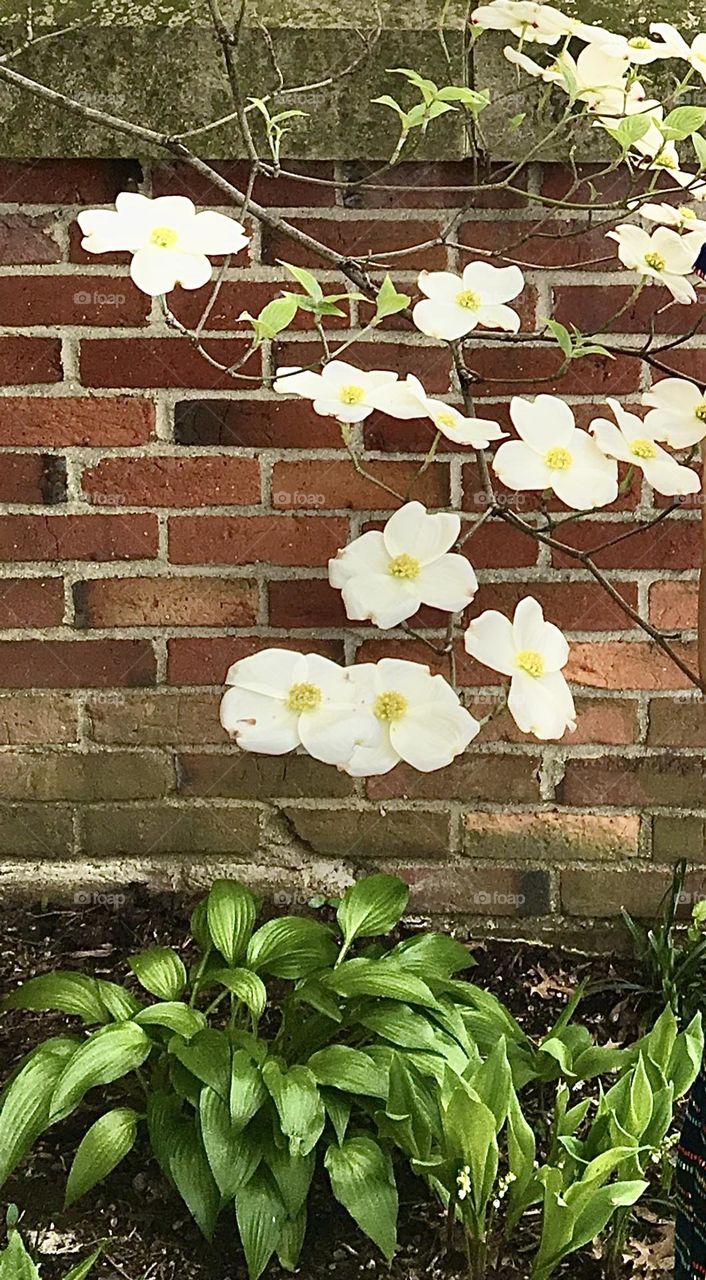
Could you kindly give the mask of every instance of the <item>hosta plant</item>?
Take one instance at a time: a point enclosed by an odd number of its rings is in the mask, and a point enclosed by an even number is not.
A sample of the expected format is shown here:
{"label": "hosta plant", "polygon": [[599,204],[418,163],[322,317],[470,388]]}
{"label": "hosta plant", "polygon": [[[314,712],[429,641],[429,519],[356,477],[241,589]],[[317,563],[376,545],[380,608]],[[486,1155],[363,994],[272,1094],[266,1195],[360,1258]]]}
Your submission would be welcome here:
{"label": "hosta plant", "polygon": [[[5,1248],[0,1251],[0,1280],[40,1280],[40,1271],[25,1246],[17,1227],[19,1215],[16,1206],[10,1205],[6,1214],[7,1234],[7,1242]],[[63,1280],[87,1280],[100,1254],[100,1249],[96,1249],[87,1259],[72,1268],[63,1276]]]}

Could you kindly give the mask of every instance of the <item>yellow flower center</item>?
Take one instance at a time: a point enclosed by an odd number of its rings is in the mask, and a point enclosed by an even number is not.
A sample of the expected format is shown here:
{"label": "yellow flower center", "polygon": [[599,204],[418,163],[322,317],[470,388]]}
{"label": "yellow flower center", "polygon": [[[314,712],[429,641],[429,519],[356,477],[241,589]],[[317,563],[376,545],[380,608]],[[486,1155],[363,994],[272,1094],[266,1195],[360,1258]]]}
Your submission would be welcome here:
{"label": "yellow flower center", "polygon": [[286,701],[287,708],[296,713],[302,713],[315,710],[319,707],[323,697],[321,689],[312,683],[300,682],[291,686]]}
{"label": "yellow flower center", "polygon": [[397,721],[404,716],[408,708],[408,700],[397,691],[391,690],[383,693],[377,697],[373,706],[373,712],[379,720],[390,723]]}
{"label": "yellow flower center", "polygon": [[655,251],[649,251],[645,256],[644,260],[647,266],[656,271],[661,272],[665,270],[666,264],[665,260],[662,255]]}
{"label": "yellow flower center", "polygon": [[482,301],[478,294],[471,290],[463,290],[456,297],[456,301],[459,306],[470,311],[476,311],[480,309]]}
{"label": "yellow flower center", "polygon": [[417,559],[405,553],[404,552],[391,560],[388,568],[388,572],[397,579],[414,580],[419,576],[421,569],[421,564]]}
{"label": "yellow flower center", "polygon": [[455,428],[457,425],[457,421],[453,415],[449,412],[445,412],[437,415],[437,423],[449,428]]}
{"label": "yellow flower center", "polygon": [[657,455],[657,450],[653,442],[644,438],[636,438],[630,444],[630,450],[637,458],[644,459],[654,459]]}
{"label": "yellow flower center", "polygon": [[633,37],[628,42],[629,46],[636,49],[650,49],[651,43],[649,39],[645,37]]}
{"label": "yellow flower center", "polygon": [[544,458],[544,462],[550,469],[562,471],[570,468],[573,460],[570,452],[566,449],[562,447],[554,447],[548,451]]}
{"label": "yellow flower center", "polygon": [[677,162],[674,156],[670,153],[661,150],[654,158],[653,162],[653,167],[662,167],[668,169],[677,169]]}
{"label": "yellow flower center", "polygon": [[688,207],[683,206],[678,209],[679,218],[683,221],[688,221],[695,220],[697,216],[696,212],[692,209]]}
{"label": "yellow flower center", "polygon": [[349,406],[359,404],[364,400],[365,392],[363,387],[355,385],[345,385],[340,388],[339,396],[342,403]]}
{"label": "yellow flower center", "polygon": [[517,653],[516,658],[516,663],[518,668],[534,678],[538,678],[544,675],[545,669],[545,664],[544,659],[539,652],[531,650],[522,650]]}
{"label": "yellow flower center", "polygon": [[174,249],[178,243],[179,237],[178,232],[172,228],[168,227],[155,227],[151,233],[150,238],[150,244],[161,249]]}
{"label": "yellow flower center", "polygon": [[694,413],[697,419],[701,422],[706,423],[706,402],[703,402],[695,407]]}

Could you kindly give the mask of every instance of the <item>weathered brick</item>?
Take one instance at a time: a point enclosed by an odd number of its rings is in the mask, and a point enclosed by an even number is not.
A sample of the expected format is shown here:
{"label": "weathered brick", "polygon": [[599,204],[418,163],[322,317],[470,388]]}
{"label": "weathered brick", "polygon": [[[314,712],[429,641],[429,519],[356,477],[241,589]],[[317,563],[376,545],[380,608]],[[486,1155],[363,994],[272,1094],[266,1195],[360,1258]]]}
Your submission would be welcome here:
{"label": "weathered brick", "polygon": [[564,803],[583,805],[634,805],[697,806],[702,804],[706,795],[706,774],[703,760],[695,757],[677,757],[671,751],[644,757],[605,756],[601,760],[567,760],[565,774],[557,789],[557,798]]}
{"label": "weathered brick", "polygon": [[[41,276],[0,276],[0,306],[5,324],[15,326],[50,325],[97,325],[107,327],[136,327],[146,323],[149,312],[149,298],[135,287],[129,278],[45,275]],[[2,260],[2,218],[0,218],[0,260]]]}
{"label": "weathered brick", "polygon": [[[52,234],[54,224],[52,219],[46,215],[34,217],[16,213],[3,213],[0,217],[0,262],[4,265],[17,266],[27,264],[38,264],[55,263],[61,260],[61,249]],[[3,278],[3,282],[9,279],[11,284],[19,284],[22,279],[18,276]],[[10,324],[14,321],[4,320]]]}
{"label": "weathered brick", "polygon": [[[656,645],[640,641],[597,641],[589,643],[574,642],[571,646],[570,658],[565,673],[568,679],[589,687],[623,690],[630,689],[683,689],[692,687],[690,681]],[[695,671],[697,663],[695,646],[674,644],[674,648]]]}
{"label": "weathered brick", "polygon": [[78,583],[73,587],[78,626],[85,627],[146,626],[224,626],[231,627],[251,625],[257,621],[258,588],[255,583],[242,579],[186,578],[144,578],[100,579]]}
{"label": "weathered brick", "polygon": [[219,722],[219,696],[213,693],[162,690],[153,692],[129,691],[89,695],[86,702],[86,710],[90,727],[90,735],[96,743],[153,746],[183,746],[190,744],[225,743],[227,737]]}
{"label": "weathered brick", "polygon": [[[688,569],[698,567],[700,560],[700,532],[698,523],[692,519],[670,519],[639,531],[639,526],[586,520],[569,523],[561,531],[561,541],[582,551],[593,554],[595,548],[634,529],[636,534],[617,542],[594,554],[595,563],[602,568],[660,568],[666,565],[673,569]],[[577,563],[562,552],[554,550],[552,554],[556,564],[566,568]]]}
{"label": "weathered brick", "polygon": [[[222,685],[229,666],[239,659],[270,645],[309,652],[312,648],[312,640],[280,639],[269,642],[261,637],[227,636],[229,637],[177,638],[168,641],[168,679],[172,685]],[[342,642],[316,639],[316,652],[342,664],[344,655]]]}
{"label": "weathered brick", "polygon": [[60,341],[53,338],[18,336],[16,337],[0,337],[0,383],[4,385],[14,385],[54,383],[61,380],[62,372]]}
{"label": "weathered brick", "polygon": [[156,665],[152,644],[145,640],[107,640],[85,641],[44,639],[40,640],[0,640],[0,687],[9,688],[103,688],[117,686],[139,687],[155,683]]}
{"label": "weathered brick", "polygon": [[[368,256],[410,250],[440,237],[441,223],[436,220],[411,220],[385,221],[335,217],[331,219],[305,219],[289,218],[290,224],[305,231],[317,241],[345,257],[364,259]],[[273,265],[280,261],[307,267],[329,267],[329,263],[312,250],[300,245],[282,232],[263,227],[263,262]],[[443,243],[404,253],[404,258],[399,259],[405,270],[429,269],[442,270],[448,266],[448,252]]]}
{"label": "weathered brick", "polygon": [[3,398],[0,402],[0,444],[16,446],[125,446],[141,444],[148,441],[154,429],[154,404],[148,400],[125,396],[97,397],[18,397]]}
{"label": "weathered brick", "polygon": [[109,561],[118,560],[136,560],[154,557],[157,553],[157,522],[154,514],[134,515],[69,515],[65,516],[25,515],[0,516],[0,559],[8,561],[61,560]]}
{"label": "weathered brick", "polygon": [[475,916],[524,917],[544,916],[550,912],[550,877],[546,870],[513,868],[501,865],[497,866],[474,867],[465,863],[459,866],[425,866],[419,862],[412,865],[389,868],[408,882],[412,888],[411,909],[424,914],[445,914]]}
{"label": "weathered brick", "polygon": [[[274,177],[261,173],[256,179],[252,194],[256,201],[274,207],[300,207],[335,205],[335,188],[324,184],[333,182],[335,166],[329,161],[303,163],[287,159],[287,174]],[[176,162],[156,165],[153,174],[154,191],[156,195],[184,194],[200,205],[222,205],[227,199],[220,187],[204,175],[197,173],[188,165]],[[212,162],[213,169],[238,189],[244,191],[248,188],[251,167],[249,160]]]}
{"label": "weathered brick", "polygon": [[85,471],[82,480],[83,490],[96,505],[120,506],[173,507],[241,506],[258,504],[260,500],[260,474],[257,459],[226,457],[201,457],[189,458],[166,456],[146,459],[107,458]]}
{"label": "weathered brick", "polygon": [[[94,338],[82,340],[80,356],[81,380],[86,387],[170,387],[224,389],[238,385],[228,373],[226,369],[240,363],[248,349],[245,339],[208,339],[204,345],[211,357],[227,368],[223,370],[215,367],[185,338],[122,338]],[[245,376],[258,377],[260,367],[259,356],[250,356],[238,371]],[[1,341],[26,342],[46,341],[38,339],[4,339]],[[0,361],[2,357],[2,346],[0,342]],[[31,381],[24,377],[20,381]]]}
{"label": "weathered brick", "polygon": [[448,814],[426,810],[387,810],[383,812],[376,808],[331,810],[307,808],[303,805],[285,807],[283,811],[297,837],[314,853],[329,856],[354,859],[371,857],[375,859],[444,857],[448,855],[451,840]]}
{"label": "weathered brick", "polygon": [[3,159],[0,168],[0,202],[5,203],[43,203],[54,206],[64,204],[111,203],[120,191],[133,189],[142,179],[142,172],[138,161],[116,159],[104,160],[92,159],[43,159],[17,160]]}
{"label": "weathered brick", "polygon": [[2,626],[11,628],[56,626],[62,624],[64,613],[64,600],[63,579],[58,577],[47,578],[11,579],[0,579],[0,615]]}
{"label": "weathered brick", "polygon": [[679,748],[689,748],[706,746],[706,703],[700,697],[698,701],[688,701],[671,697],[651,699],[649,709],[648,743],[653,746],[669,746]]}
{"label": "weathered brick", "polygon": [[[575,701],[577,729],[564,737],[566,745],[573,746],[596,743],[606,745],[622,745],[635,743],[638,736],[638,703],[629,699],[577,697]],[[468,702],[468,708],[475,717],[481,720],[492,711],[492,717],[483,727],[481,741],[485,744],[492,742],[526,743],[528,737],[520,731],[506,707],[499,708],[500,690],[489,694],[472,694]]]}
{"label": "weathered brick", "polygon": [[516,813],[498,813],[472,812],[463,817],[463,849],[473,858],[505,859],[550,862],[572,859],[599,860],[637,856],[640,822],[638,815],[627,814],[595,815],[548,811]]}
{"label": "weathered brick", "polygon": [[56,800],[69,800],[80,804],[103,800],[127,800],[160,797],[174,791],[174,769],[165,757],[155,753],[101,752],[74,752],[64,749],[62,751],[0,752],[0,796],[4,800],[52,802]]}
{"label": "weathered brick", "polygon": [[0,746],[39,746],[75,742],[78,738],[78,710],[75,698],[69,695],[44,693],[36,694],[22,692],[16,694],[0,696]]}
{"label": "weathered brick", "polygon": [[73,824],[71,811],[54,805],[38,804],[11,805],[3,804],[0,813],[0,837],[4,857],[31,857],[64,859],[71,856],[73,845]]}
{"label": "weathered brick", "polygon": [[179,564],[250,564],[262,561],[283,565],[323,566],[348,540],[348,521],[342,518],[289,515],[264,516],[172,517],[169,523],[169,549],[171,562]]}
{"label": "weathered brick", "polygon": [[[510,616],[521,599],[531,594],[542,605],[546,619],[566,631],[619,630],[632,628],[634,624],[598,583],[578,581],[564,582],[482,583],[473,601],[474,615],[488,609],[494,609]],[[637,590],[636,583],[616,583],[616,587],[634,608],[637,604]],[[466,546],[466,552],[474,564],[473,541]]]}
{"label": "weathered brick", "polygon": [[[678,334],[691,333],[693,323],[684,307],[669,305],[672,300],[668,290],[658,287],[647,288],[628,306],[633,291],[630,285],[596,285],[570,286],[562,285],[554,288],[555,303],[552,317],[567,326],[579,324],[584,332],[647,333],[653,325],[657,333]],[[594,416],[599,416],[605,412],[601,407]]]}
{"label": "weathered brick", "polygon": [[2,468],[0,472],[0,503],[33,504],[52,504],[64,502],[66,498],[66,467],[63,459],[51,455],[25,454],[14,453],[4,455]]}
{"label": "weathered brick", "polygon": [[654,626],[666,630],[675,630],[696,628],[698,624],[697,610],[698,606],[698,583],[682,581],[656,582],[650,589],[649,599],[650,611],[650,620]]}
{"label": "weathered brick", "polygon": [[[320,461],[275,462],[272,475],[273,507],[288,510],[304,508],[372,510],[394,508],[400,505],[399,500],[370,479],[357,473],[349,460],[334,461],[328,459]],[[408,462],[373,462],[366,463],[366,471],[402,496],[406,495],[429,506],[446,506],[449,501],[449,468],[442,463],[432,464],[422,476],[418,477],[419,465]]]}
{"label": "weathered brick", "polygon": [[144,855],[203,856],[209,854],[232,854],[236,860],[250,861],[258,848],[260,837],[260,812],[257,808],[212,802],[208,806],[198,807],[191,803],[111,805],[85,808],[81,814],[82,846],[92,856],[126,854],[137,856]]}
{"label": "weathered brick", "polygon": [[367,784],[368,794],[372,799],[394,798],[409,799],[474,799],[504,803],[510,794],[516,802],[535,801],[539,800],[538,757],[510,755],[494,756],[474,753],[472,749],[460,756],[447,768],[429,773],[421,773],[406,765],[400,765],[387,774],[369,779]]}
{"label": "weathered brick", "polygon": [[232,748],[228,754],[180,754],[178,760],[180,793],[193,796],[215,796],[257,800],[342,797],[352,795],[354,788],[353,780],[345,774],[304,755],[290,755],[279,757],[260,756]]}
{"label": "weathered brick", "polygon": [[552,220],[544,214],[539,221],[514,219],[474,221],[464,221],[459,230],[459,240],[468,248],[484,249],[499,260],[504,254],[525,267],[589,270],[593,267],[602,270],[621,270],[614,244],[606,238],[606,231],[614,225],[613,221],[605,220],[605,227],[600,225],[600,218],[595,219],[598,225],[578,219],[569,222]]}
{"label": "weathered brick", "polygon": [[[671,886],[671,874],[647,866],[628,870],[602,868],[599,876],[593,870],[573,868],[561,871],[561,898],[563,910],[569,915],[589,917],[617,917],[623,909],[633,916],[651,918],[656,917],[665,894]],[[687,881],[686,890],[688,894],[703,897],[706,889],[706,878],[702,872]],[[690,915],[690,907],[684,903],[684,914]]]}
{"label": "weathered brick", "polygon": [[339,427],[333,419],[302,411],[302,401],[280,396],[274,400],[235,398],[211,400],[186,400],[177,402],[175,409],[175,441],[181,445],[241,447],[258,449],[271,448],[334,449],[343,447]]}
{"label": "weathered brick", "polygon": [[655,815],[652,819],[652,854],[655,862],[675,862],[686,858],[690,862],[702,862],[706,860],[706,818],[693,815],[668,815]]}

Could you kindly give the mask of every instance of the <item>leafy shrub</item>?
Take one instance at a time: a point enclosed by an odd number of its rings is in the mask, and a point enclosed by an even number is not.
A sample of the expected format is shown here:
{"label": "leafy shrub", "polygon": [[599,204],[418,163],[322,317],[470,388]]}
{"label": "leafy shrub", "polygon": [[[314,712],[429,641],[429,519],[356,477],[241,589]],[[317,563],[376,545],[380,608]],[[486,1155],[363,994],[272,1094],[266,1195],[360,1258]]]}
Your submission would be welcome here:
{"label": "leafy shrub", "polygon": [[[17,1227],[18,1215],[16,1206],[12,1205],[8,1207],[7,1218],[8,1237],[6,1246],[0,1253],[0,1280],[40,1280],[39,1270],[25,1247]],[[74,1267],[64,1276],[63,1280],[86,1280],[101,1253],[99,1248],[88,1258]]]}
{"label": "leafy shrub", "polygon": [[[380,939],[400,921],[409,891],[394,877],[372,876],[349,888],[337,909],[337,927],[312,918],[282,917],[256,927],[257,905],[251,893],[237,882],[217,881],[192,916],[191,931],[200,953],[188,971],[176,950],[159,946],[131,957],[129,966],[151,1004],[120,985],[78,973],[53,973],[30,979],[4,1001],[5,1009],[59,1009],[84,1020],[85,1034],[52,1036],[24,1059],[5,1086],[0,1113],[0,1185],[43,1131],[77,1111],[93,1087],[118,1085],[123,1096],[86,1130],[69,1171],[65,1200],[71,1204],[117,1167],[145,1129],[155,1158],[208,1238],[222,1209],[233,1205],[251,1280],[260,1276],[275,1253],[285,1268],[296,1267],[306,1228],[307,1200],[318,1157],[327,1172],[333,1195],[389,1260],[395,1252],[398,1198],[394,1163],[404,1158],[463,1228],[473,1279],[493,1274],[502,1243],[528,1213],[542,1224],[532,1277],[546,1280],[565,1257],[602,1232],[646,1190],[645,1168],[661,1149],[672,1119],[672,1105],[696,1075],[703,1043],[699,1020],[680,1035],[669,1010],[648,1038],[627,1050],[598,1046],[574,1020],[580,991],[547,1035],[535,1043],[495,996],[456,976],[473,963],[467,949],[451,937],[427,932],[387,947]],[[612,1088],[569,1107],[569,1092],[610,1071],[618,1077]],[[546,1126],[536,1119],[538,1095],[555,1086],[555,1109]]]}

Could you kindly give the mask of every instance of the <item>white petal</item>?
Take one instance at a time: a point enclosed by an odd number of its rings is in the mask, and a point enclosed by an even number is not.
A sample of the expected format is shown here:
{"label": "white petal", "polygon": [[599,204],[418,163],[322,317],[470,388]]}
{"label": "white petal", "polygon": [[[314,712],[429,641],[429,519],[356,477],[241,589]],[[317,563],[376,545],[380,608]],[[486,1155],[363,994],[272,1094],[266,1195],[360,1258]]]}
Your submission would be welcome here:
{"label": "white petal", "polygon": [[[148,206],[143,215],[152,227],[165,226],[181,231],[190,228],[196,214],[195,204],[188,197],[180,196],[162,196],[148,201]],[[119,195],[116,201],[116,207],[122,210],[125,206],[125,202],[130,198],[127,194]]]}
{"label": "white petal", "polygon": [[151,296],[165,295],[176,286],[181,255],[153,246],[148,246],[137,250],[133,257],[130,266],[130,274],[135,285],[142,291]]}
{"label": "white petal", "polygon": [[78,215],[77,220],[84,237],[82,248],[91,253],[127,251],[135,251],[145,241],[144,232],[140,226],[112,210],[99,210],[85,210]]}
{"label": "white petal", "polygon": [[235,219],[214,211],[203,211],[196,215],[183,238],[182,247],[189,252],[214,256],[237,254],[248,244],[248,238],[241,223]]}
{"label": "white petal", "polygon": [[512,622],[502,614],[495,610],[488,610],[472,621],[466,631],[464,638],[465,649],[473,658],[492,669],[507,675],[513,674],[516,670],[516,650]]}
{"label": "white petal", "polygon": [[628,463],[633,464],[636,460],[630,449],[624,436],[617,426],[608,419],[599,418],[590,422],[590,430],[600,450],[609,456]]}
{"label": "white petal", "polygon": [[441,708],[431,702],[425,705],[415,707],[399,720],[392,723],[390,730],[391,743],[402,759],[420,772],[429,772],[448,766],[456,756],[462,752],[479,731],[480,725],[460,704],[454,709]]}
{"label": "white petal", "polygon": [[385,547],[392,558],[406,553],[424,565],[431,564],[447,551],[458,538],[460,530],[460,519],[458,515],[446,513],[428,514],[425,507],[416,500],[405,504],[387,521],[383,533]]}
{"label": "white petal", "polygon": [[524,288],[524,278],[521,269],[514,265],[503,267],[496,267],[489,263],[480,261],[468,264],[463,273],[463,287],[477,293],[481,298],[484,305],[491,306],[508,302],[518,296]]}
{"label": "white petal", "polygon": [[302,745],[311,756],[325,763],[339,766],[347,764],[357,746],[369,738],[372,730],[372,717],[361,710],[356,710],[350,705],[342,708],[324,704],[319,710],[304,713],[299,717],[298,730]]}
{"label": "white petal", "polygon": [[220,716],[222,726],[236,741],[242,749],[266,754],[279,755],[291,751],[299,745],[298,718],[294,712],[290,711],[282,700],[241,688],[230,687],[221,699]]}
{"label": "white petal", "polygon": [[461,307],[453,302],[444,302],[428,299],[416,304],[413,310],[413,320],[417,328],[427,336],[442,340],[455,340],[466,335],[477,325],[478,312]]}
{"label": "white petal", "polygon": [[575,728],[575,710],[570,690],[562,673],[555,672],[541,678],[534,678],[522,671],[513,677],[508,698],[508,708],[522,732],[530,733],[542,740],[557,739],[562,737],[566,730]]}
{"label": "white petal", "polygon": [[184,289],[199,289],[211,279],[212,269],[209,259],[205,256],[197,254],[189,254],[182,253],[175,255],[179,260],[177,267],[177,281]]}
{"label": "white petal", "polygon": [[574,416],[570,407],[558,397],[541,393],[532,400],[513,396],[510,406],[511,419],[519,435],[530,447],[543,456],[548,450],[556,447],[573,448],[575,425]]}
{"label": "white petal", "polygon": [[383,575],[367,573],[353,576],[347,580],[342,589],[342,596],[347,615],[352,620],[369,620],[382,629],[389,629],[415,614],[421,603],[417,582],[400,579],[389,573]]}
{"label": "white petal", "polygon": [[336,589],[341,589],[349,579],[355,576],[369,574],[385,574],[389,571],[390,556],[386,549],[382,532],[371,530],[358,537],[346,547],[339,551],[336,557],[329,560],[329,584]]}
{"label": "white petal", "polygon": [[691,468],[681,465],[663,450],[660,449],[658,457],[654,459],[639,460],[647,480],[657,492],[666,496],[683,495],[699,492],[701,488],[701,481],[698,475]]}
{"label": "white petal", "polygon": [[550,469],[539,455],[524,442],[525,441],[508,441],[502,444],[494,456],[492,466],[494,471],[507,488],[518,490],[535,490],[542,491],[551,486],[555,472]]}
{"label": "white petal", "polygon": [[513,631],[516,650],[530,650],[540,653],[544,660],[547,672],[559,670],[566,665],[569,655],[569,646],[561,630],[552,623],[545,621],[542,608],[533,596],[523,597],[516,607],[513,618]]}
{"label": "white petal", "polygon": [[321,395],[323,382],[321,374],[296,367],[282,367],[277,370],[277,375],[273,385],[275,391],[282,394],[296,394],[312,400]]}
{"label": "white petal", "polygon": [[701,441],[706,435],[706,423],[694,415],[689,417],[673,414],[666,410],[652,409],[646,414],[645,425],[649,432],[652,439],[665,441],[671,447],[677,449],[687,448]]}
{"label": "white petal", "polygon": [[482,327],[516,333],[520,328],[520,316],[509,307],[500,304],[481,307],[478,313],[478,324]]}
{"label": "white petal", "polygon": [[427,297],[441,303],[453,302],[458,294],[463,291],[464,286],[463,279],[459,276],[452,273],[443,271],[431,272],[422,271],[418,278],[418,287]]}
{"label": "white petal", "polygon": [[308,666],[304,655],[284,648],[267,648],[240,660],[229,668],[226,677],[226,684],[284,699],[293,684],[307,681]]}
{"label": "white petal", "polygon": [[594,440],[586,432],[577,430],[572,445],[573,465],[567,471],[554,471],[553,486],[555,494],[568,506],[579,511],[607,505],[618,497],[618,468],[616,462],[605,457]]}
{"label": "white petal", "polygon": [[469,562],[464,556],[457,554],[446,554],[424,568],[415,583],[422,603],[428,606],[452,612],[458,612],[466,608],[471,602],[478,589],[476,576]]}
{"label": "white petal", "polygon": [[313,410],[321,416],[334,417],[341,422],[352,423],[362,421],[374,411],[373,407],[362,402],[351,405],[344,404],[340,398],[333,398],[329,393],[324,387],[324,394],[313,401]]}
{"label": "white petal", "polygon": [[350,759],[347,764],[343,766],[345,772],[355,777],[379,776],[387,773],[399,763],[400,757],[392,745],[388,727],[377,723],[379,730],[376,740],[371,745],[362,745],[355,748]]}
{"label": "white petal", "polygon": [[419,395],[408,377],[405,381],[398,381],[384,385],[378,390],[373,392],[371,398],[376,409],[400,420],[409,420],[427,416],[426,399],[423,395]]}
{"label": "white petal", "polygon": [[394,690],[403,694],[411,704],[415,705],[427,702],[434,699],[438,681],[445,683],[442,677],[432,677],[427,665],[400,659],[381,659],[376,665],[374,676],[376,694],[390,690]]}
{"label": "white petal", "polygon": [[643,404],[649,405],[691,416],[697,406],[704,402],[704,397],[698,387],[686,379],[669,377],[658,380],[651,389],[643,394],[642,399]]}

